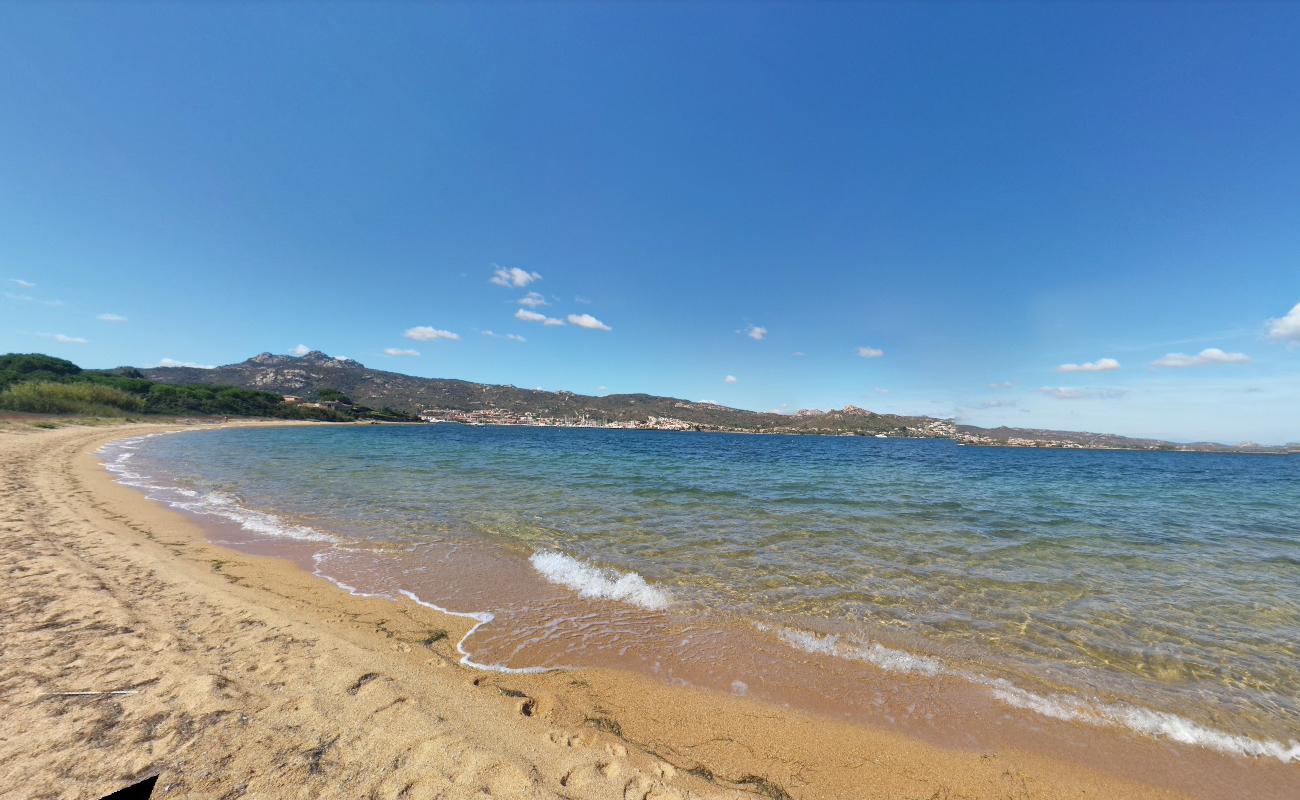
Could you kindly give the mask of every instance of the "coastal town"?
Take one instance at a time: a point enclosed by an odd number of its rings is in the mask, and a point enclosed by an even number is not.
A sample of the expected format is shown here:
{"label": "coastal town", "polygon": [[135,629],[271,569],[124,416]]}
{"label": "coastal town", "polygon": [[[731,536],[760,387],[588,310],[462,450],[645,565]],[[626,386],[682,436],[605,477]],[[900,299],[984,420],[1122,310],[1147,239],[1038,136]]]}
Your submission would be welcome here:
{"label": "coastal town", "polygon": [[[918,420],[918,424],[900,427],[889,431],[848,431],[829,425],[825,428],[777,424],[747,427],[705,424],[668,416],[648,415],[641,419],[613,419],[585,414],[562,416],[548,416],[497,408],[470,410],[446,409],[425,409],[417,415],[421,421],[429,423],[456,423],[473,426],[485,425],[677,431],[700,431],[738,433],[814,434],[844,436],[873,436],[877,438],[903,437],[908,438],[954,438],[956,433],[956,426],[948,420],[935,419]],[[792,422],[826,412],[811,411],[789,415]],[[872,413],[850,406],[843,411],[831,413],[868,415]]]}

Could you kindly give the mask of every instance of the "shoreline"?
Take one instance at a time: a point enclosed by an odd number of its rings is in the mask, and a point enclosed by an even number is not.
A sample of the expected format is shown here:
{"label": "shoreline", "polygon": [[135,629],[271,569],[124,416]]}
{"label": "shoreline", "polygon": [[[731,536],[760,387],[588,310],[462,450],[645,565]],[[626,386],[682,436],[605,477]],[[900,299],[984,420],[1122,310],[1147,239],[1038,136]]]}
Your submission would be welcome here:
{"label": "shoreline", "polygon": [[[480,623],[409,603],[351,596],[286,561],[218,547],[194,521],[112,481],[94,454],[106,442],[150,432],[196,429],[177,425],[125,425],[117,427],[0,434],[7,473],[22,463],[36,467],[29,476],[9,474],[10,487],[42,498],[31,513],[67,520],[65,525],[30,523],[5,533],[7,552],[16,534],[51,550],[80,546],[106,551],[96,574],[117,602],[129,606],[134,598],[124,579],[131,567],[146,563],[172,596],[148,626],[156,636],[155,653],[177,657],[176,667],[148,687],[194,679],[183,657],[195,634],[185,615],[186,600],[203,602],[222,621],[250,619],[290,632],[290,641],[255,641],[235,622],[200,638],[208,655],[227,665],[196,699],[181,693],[151,699],[152,690],[96,703],[118,706],[117,723],[101,735],[119,746],[74,745],[76,732],[46,718],[55,704],[29,697],[42,683],[6,688],[0,697],[17,729],[50,723],[63,750],[24,755],[23,743],[0,739],[0,787],[30,780],[77,761],[120,766],[134,756],[130,769],[100,787],[64,796],[98,796],[161,767],[160,786],[170,783],[198,796],[219,796],[233,787],[275,796],[277,785],[313,786],[312,796],[354,796],[360,779],[378,796],[398,796],[382,787],[442,774],[448,795],[469,797],[487,773],[513,776],[493,793],[502,796],[620,796],[633,784],[648,797],[1003,797],[1018,791],[1036,797],[1122,796],[1127,797],[1229,796],[1243,785],[1230,779],[1185,795],[1079,765],[1063,758],[1007,748],[994,753],[942,748],[899,733],[826,719],[716,692],[662,685],[639,675],[602,669],[526,674],[489,673],[461,667],[455,643]],[[168,719],[176,707],[219,706],[224,715],[205,728],[204,736],[164,745],[165,737],[151,739],[148,761],[120,746],[135,742],[134,703]],[[290,732],[297,761],[268,747],[248,747],[250,726]],[[372,756],[414,749],[437,729],[439,746],[421,748],[423,772],[412,762],[381,770]],[[231,771],[209,771],[195,784],[190,750],[248,768],[242,785]],[[466,783],[461,757],[471,742],[503,753]],[[359,707],[382,684],[388,704],[366,713],[402,716],[401,722],[357,726]],[[1296,774],[1292,766],[1263,767],[1251,762],[1248,768],[1281,791]],[[268,657],[291,679],[260,684],[238,676],[259,673]],[[260,713],[250,713],[228,697],[237,684]],[[7,626],[34,630],[30,613],[12,613]],[[461,726],[445,726],[451,707],[461,713]],[[73,602],[65,614],[96,616]],[[328,664],[303,650],[329,650]],[[58,597],[58,587],[44,586],[45,597]],[[72,649],[96,645],[74,637]],[[47,650],[33,650],[38,666]],[[285,423],[233,423],[229,427]],[[323,729],[315,739],[302,730]],[[28,647],[20,636],[13,651]],[[283,708],[273,700],[295,698]]]}

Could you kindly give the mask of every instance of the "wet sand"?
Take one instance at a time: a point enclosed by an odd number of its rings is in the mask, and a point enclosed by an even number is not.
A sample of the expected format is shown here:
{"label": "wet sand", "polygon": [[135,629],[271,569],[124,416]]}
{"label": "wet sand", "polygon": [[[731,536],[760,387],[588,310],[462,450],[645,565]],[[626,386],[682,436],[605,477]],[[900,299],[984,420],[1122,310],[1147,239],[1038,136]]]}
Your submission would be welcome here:
{"label": "wet sand", "polygon": [[596,668],[528,675],[483,672],[460,666],[456,644],[474,622],[417,605],[348,595],[289,561],[216,547],[193,521],[112,482],[93,453],[110,439],[174,429],[168,426],[39,430],[17,424],[0,434],[0,539],[5,567],[0,643],[0,794],[4,797],[98,797],[143,777],[160,773],[157,797],[529,797],[1014,798],[1295,796],[1297,766],[1202,753],[1046,719],[1043,730],[1068,731],[1077,753],[1032,746],[962,747],[719,692],[668,685],[630,671]]}

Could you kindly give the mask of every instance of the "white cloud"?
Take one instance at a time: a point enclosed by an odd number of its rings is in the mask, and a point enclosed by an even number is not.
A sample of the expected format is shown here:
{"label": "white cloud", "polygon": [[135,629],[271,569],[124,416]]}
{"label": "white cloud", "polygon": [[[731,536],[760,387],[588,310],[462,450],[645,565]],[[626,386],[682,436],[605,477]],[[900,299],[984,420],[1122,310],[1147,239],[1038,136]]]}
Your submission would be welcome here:
{"label": "white cloud", "polygon": [[502,335],[490,330],[482,330],[482,335],[492,338],[503,339],[522,343],[526,341],[525,337],[520,335],[511,333]]}
{"label": "white cloud", "polygon": [[591,300],[583,296],[579,295],[575,295],[573,299],[575,303],[587,305],[587,304],[591,304]]}
{"label": "white cloud", "polygon": [[1206,348],[1194,356],[1181,353],[1171,353],[1152,362],[1153,366],[1172,368],[1181,368],[1215,364],[1238,364],[1250,362],[1250,357],[1243,353],[1230,353],[1218,348]]}
{"label": "white cloud", "polygon": [[1297,303],[1287,314],[1280,318],[1268,320],[1268,338],[1278,341],[1285,341],[1294,346],[1300,343],[1300,303]]}
{"label": "white cloud", "polygon": [[312,350],[304,344],[299,344],[290,351],[294,356],[304,356]]}
{"label": "white cloud", "polygon": [[1088,399],[1114,399],[1124,395],[1126,391],[1118,389],[1088,389],[1068,387],[1041,387],[1038,392],[1050,397],[1061,400]]}
{"label": "white cloud", "polygon": [[395,357],[416,357],[420,356],[419,351],[412,349],[404,349],[391,347],[384,350],[384,355]]}
{"label": "white cloud", "polygon": [[22,294],[17,294],[7,291],[2,294],[8,299],[30,303],[39,303],[51,307],[61,307],[66,304],[61,300],[53,299],[47,300],[34,297],[30,295]]}
{"label": "white cloud", "polygon": [[601,385],[597,387],[596,391],[600,392],[604,392],[608,391],[608,387],[604,385]]}
{"label": "white cloud", "polygon": [[857,355],[862,358],[866,358],[871,359],[883,357],[884,351],[878,348],[863,346],[857,347]]}
{"label": "white cloud", "polygon": [[214,365],[206,365],[193,362],[181,361],[170,358],[162,358],[157,365],[159,367],[185,367],[203,369],[214,369]]}
{"label": "white cloud", "polygon": [[891,390],[887,388],[877,387],[874,391],[878,394],[882,395],[889,394]]}
{"label": "white cloud", "polygon": [[428,326],[416,326],[407,329],[403,334],[404,337],[415,341],[435,341],[441,339],[456,341],[460,339],[459,335],[453,332],[446,330],[438,329]]}
{"label": "white cloud", "polygon": [[541,275],[535,272],[530,272],[517,267],[504,267],[496,266],[493,275],[490,279],[491,283],[505,287],[521,288],[541,279]]}
{"label": "white cloud", "polygon": [[582,328],[606,331],[610,331],[613,329],[590,314],[570,314],[566,317],[569,323]]}
{"label": "white cloud", "polygon": [[518,304],[532,308],[536,308],[549,305],[544,296],[536,291],[530,291],[523,297],[518,299]]}
{"label": "white cloud", "polygon": [[1014,381],[1006,381],[1002,382],[989,383],[987,388],[1001,390],[1010,389],[1016,385]]}
{"label": "white cloud", "polygon": [[793,357],[804,357],[806,354],[802,351],[794,351],[792,354]]}
{"label": "white cloud", "polygon": [[738,383],[738,377],[729,374],[724,377],[724,383],[729,384],[734,384]]}
{"label": "white cloud", "polygon": [[561,326],[565,324],[563,320],[552,318],[540,313],[521,308],[516,310],[515,317],[521,321],[530,322],[539,322],[547,326]]}
{"label": "white cloud", "polygon": [[511,333],[504,336],[508,340],[517,342],[522,343],[526,342],[526,338],[520,335]]}
{"label": "white cloud", "polygon": [[750,338],[759,341],[763,340],[769,331],[766,327],[750,324],[744,329],[743,333]]}
{"label": "white cloud", "polygon": [[36,283],[25,280],[15,278],[10,280],[10,282],[15,284],[19,287],[25,289],[31,289],[36,287]]}
{"label": "white cloud", "polygon": [[113,313],[105,313],[98,315],[97,319],[101,321],[113,323],[124,323],[128,321],[126,317],[124,316]]}
{"label": "white cloud", "polygon": [[1093,362],[1075,363],[1066,363],[1058,366],[1057,371],[1062,373],[1095,372],[1113,371],[1120,368],[1120,362],[1113,358],[1102,358]]}
{"label": "white cloud", "polygon": [[90,343],[87,339],[81,337],[71,336],[60,333],[38,333],[39,336],[50,339],[61,344],[73,344],[82,345]]}

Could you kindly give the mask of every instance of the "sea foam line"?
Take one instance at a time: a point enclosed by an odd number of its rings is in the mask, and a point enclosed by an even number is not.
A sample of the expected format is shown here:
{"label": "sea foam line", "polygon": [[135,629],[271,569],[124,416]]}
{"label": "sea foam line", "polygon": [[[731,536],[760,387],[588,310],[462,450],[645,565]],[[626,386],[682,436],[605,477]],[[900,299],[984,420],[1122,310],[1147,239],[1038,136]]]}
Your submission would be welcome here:
{"label": "sea foam line", "polygon": [[444,614],[475,620],[476,624],[472,626],[456,644],[456,649],[461,655],[460,664],[479,670],[515,674],[535,674],[558,670],[558,668],[546,667],[536,667],[514,668],[499,664],[485,664],[474,661],[464,645],[467,639],[471,637],[478,629],[494,620],[495,616],[488,612],[462,612],[454,611],[424,600],[412,592],[402,589],[398,592],[416,603]]}
{"label": "sea foam line", "polygon": [[140,443],[149,438],[167,433],[155,433],[114,442],[100,448],[100,452],[111,457],[104,462],[105,469],[114,475],[116,482],[144,490],[147,498],[190,513],[220,517],[237,523],[242,529],[265,536],[306,541],[335,542],[336,538],[306,526],[289,524],[276,515],[251,509],[241,505],[232,497],[216,492],[201,493],[178,486],[160,483],[154,478],[131,469],[132,460]]}
{"label": "sea foam line", "polygon": [[1284,763],[1300,762],[1300,742],[1285,743],[1274,740],[1261,740],[1208,728],[1178,715],[1121,703],[1108,703],[1061,694],[1041,695],[1022,688],[1004,679],[986,677],[969,671],[954,669],[933,658],[906,653],[871,642],[847,641],[836,635],[820,635],[806,631],[787,628],[778,632],[778,638],[791,646],[809,653],[867,662],[891,672],[923,674],[932,677],[946,674],[988,688],[996,701],[1052,718],[1100,726],[1119,726],[1136,733],[1189,745],[1204,747],[1235,755],[1275,758]]}
{"label": "sea foam line", "polygon": [[576,591],[583,597],[591,599],[606,599],[624,602],[649,610],[656,611],[666,609],[672,600],[667,592],[651,585],[640,575],[634,572],[621,573],[608,569],[603,569],[555,551],[542,551],[533,554],[530,559],[531,566],[549,581]]}

